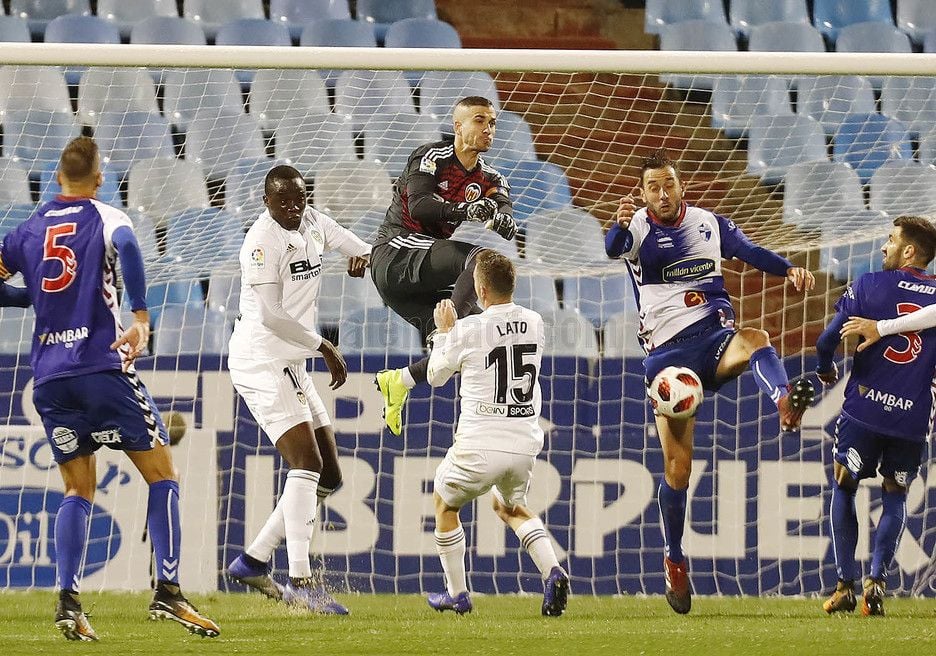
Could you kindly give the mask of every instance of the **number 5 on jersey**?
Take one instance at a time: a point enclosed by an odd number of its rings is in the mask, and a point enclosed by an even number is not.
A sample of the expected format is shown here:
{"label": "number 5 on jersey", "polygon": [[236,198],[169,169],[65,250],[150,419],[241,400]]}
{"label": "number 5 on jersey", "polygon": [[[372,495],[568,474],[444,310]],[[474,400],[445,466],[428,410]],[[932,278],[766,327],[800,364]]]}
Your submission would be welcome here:
{"label": "number 5 on jersey", "polygon": [[56,278],[42,277],[41,288],[43,292],[53,293],[63,291],[69,287],[76,277],[77,262],[74,250],[57,242],[59,238],[76,234],[77,223],[70,222],[47,227],[44,242],[44,261],[53,260],[61,263],[62,271]]}

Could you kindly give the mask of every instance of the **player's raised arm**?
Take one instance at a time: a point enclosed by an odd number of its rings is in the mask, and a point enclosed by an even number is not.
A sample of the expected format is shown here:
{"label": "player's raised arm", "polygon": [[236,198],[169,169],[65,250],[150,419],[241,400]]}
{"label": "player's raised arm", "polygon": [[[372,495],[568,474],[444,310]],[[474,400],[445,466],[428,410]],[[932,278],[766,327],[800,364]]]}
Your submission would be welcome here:
{"label": "player's raised arm", "polygon": [[611,258],[618,258],[632,249],[635,240],[630,230],[630,224],[637,210],[637,200],[633,194],[628,194],[620,199],[614,223],[605,237],[605,246],[606,254]]}
{"label": "player's raised arm", "polygon": [[452,300],[444,299],[437,304],[433,313],[436,329],[432,339],[432,351],[428,365],[427,380],[432,387],[443,386],[459,369],[459,360],[460,348],[457,337],[452,334],[458,317]]}
{"label": "player's raised arm", "polygon": [[325,250],[336,250],[348,258],[347,269],[347,274],[352,277],[363,277],[369,264],[372,246],[362,240],[350,230],[341,225],[329,216],[313,209],[313,214],[317,219],[324,233],[325,245]]}
{"label": "player's raised arm", "polygon": [[749,264],[762,271],[787,278],[794,286],[797,291],[811,291],[815,285],[815,279],[812,273],[801,267],[796,267],[786,258],[770,250],[756,244],[739,228],[732,221],[716,214],[722,241],[722,256],[728,259],[737,258]]}

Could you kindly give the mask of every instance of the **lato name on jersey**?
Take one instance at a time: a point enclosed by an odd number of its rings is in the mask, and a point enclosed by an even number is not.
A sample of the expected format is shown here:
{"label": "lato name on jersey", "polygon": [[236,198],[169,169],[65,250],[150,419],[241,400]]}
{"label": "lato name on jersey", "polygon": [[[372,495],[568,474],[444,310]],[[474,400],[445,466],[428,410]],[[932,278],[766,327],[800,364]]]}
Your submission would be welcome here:
{"label": "lato name on jersey", "polygon": [[75,342],[88,338],[89,334],[89,329],[85,326],[82,327],[49,333],[44,333],[39,335],[39,340],[40,344],[47,345],[64,344],[66,348],[71,348]]}
{"label": "lato name on jersey", "polygon": [[523,334],[527,332],[528,327],[526,321],[515,320],[504,324],[495,325],[497,331],[501,337],[513,334]]}

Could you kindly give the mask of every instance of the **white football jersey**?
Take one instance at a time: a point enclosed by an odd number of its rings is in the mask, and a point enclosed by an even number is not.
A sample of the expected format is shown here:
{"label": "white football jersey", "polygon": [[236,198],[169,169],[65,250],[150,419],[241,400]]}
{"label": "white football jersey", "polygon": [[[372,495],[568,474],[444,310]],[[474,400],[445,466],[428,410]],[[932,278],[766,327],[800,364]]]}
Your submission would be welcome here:
{"label": "white football jersey", "polygon": [[460,372],[460,413],[454,439],[457,446],[474,450],[486,450],[535,455],[542,449],[544,437],[539,421],[542,403],[540,386],[538,381],[545,340],[543,319],[537,312],[511,303],[492,305],[482,313],[459,319],[448,335],[436,334],[429,363],[429,382],[441,386],[454,372]]}
{"label": "white football jersey", "polygon": [[282,339],[262,325],[258,299],[251,286],[280,281],[283,287],[282,305],[286,312],[308,329],[317,333],[317,301],[319,292],[323,253],[336,250],[348,257],[357,257],[369,254],[372,248],[351,232],[326,215],[310,207],[306,207],[299,229],[294,231],[283,228],[265,210],[247,232],[239,256],[241,276],[240,319],[236,322],[229,349],[230,356],[236,358],[294,360],[305,359],[308,354],[298,347]]}

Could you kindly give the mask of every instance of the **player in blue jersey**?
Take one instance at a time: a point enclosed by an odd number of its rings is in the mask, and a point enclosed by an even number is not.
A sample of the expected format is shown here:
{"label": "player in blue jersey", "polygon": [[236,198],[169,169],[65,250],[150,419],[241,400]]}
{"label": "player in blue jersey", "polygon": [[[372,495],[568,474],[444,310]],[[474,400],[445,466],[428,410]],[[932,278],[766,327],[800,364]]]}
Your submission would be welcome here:
{"label": "player in blue jersey", "polygon": [[[200,636],[218,636],[219,626],[196,610],[181,593],[178,580],[180,554],[179,495],[165,427],[151,397],[135,373],[132,361],[147,347],[149,328],[143,260],[129,217],[121,211],[94,199],[102,180],[98,149],[92,138],[79,137],[68,144],[61,155],[57,176],[63,194],[39,208],[29,219],[5,236],[0,247],[0,279],[21,272],[36,315],[31,358],[34,381],[33,401],[43,421],[52,452],[64,482],[65,495],[55,517],[54,534],[59,595],[54,624],[70,641],[98,639],[80,605],[79,594],[80,573],[96,482],[95,451],[102,446],[124,450],[149,485],[147,524],[155,552],[158,583],[149,611],[151,619],[173,619]],[[133,311],[133,323],[125,330],[120,326],[115,264],[119,256],[125,289]]]}
{"label": "player in blue jersey", "polygon": [[[932,427],[933,396],[936,391],[936,328],[889,335],[857,351],[846,387],[842,412],[836,423],[833,451],[834,483],[830,508],[831,533],[838,581],[835,591],[824,603],[825,612],[852,612],[858,604],[853,590],[857,571],[855,556],[858,535],[855,496],[860,480],[882,474],[882,512],[874,537],[870,576],[864,581],[862,609],[863,615],[884,615],[883,600],[887,572],[906,522],[906,491],[920,467]],[[838,375],[833,359],[843,326],[851,315],[880,320],[913,313],[936,304],[936,278],[925,274],[925,270],[936,254],[936,227],[925,217],[900,216],[894,220],[894,227],[882,250],[884,271],[865,274],[849,287],[836,305],[837,314],[817,341],[817,375],[827,385],[836,382]]]}
{"label": "player in blue jersey", "polygon": [[[648,385],[665,366],[682,366],[695,371],[705,388],[713,391],[751,367],[759,388],[777,404],[783,430],[796,430],[814,393],[811,384],[803,378],[790,384],[785,370],[765,331],[752,327],[735,327],[734,312],[721,273],[721,259],[737,258],[765,272],[786,277],[798,291],[813,289],[814,275],[782,257],[751,242],[737,226],[728,219],[683,202],[683,185],[677,165],[659,150],[643,161],[639,193],[647,207],[638,209],[632,195],[621,200],[616,221],[605,238],[608,257],[625,259],[634,284],[640,316],[639,336],[648,354],[644,362]],[[688,613],[692,604],[687,564],[681,544],[684,529],[688,487],[692,461],[694,418],[674,419],[656,413],[655,421],[663,452],[665,469],[658,494],[664,541],[664,567],[667,601],[677,613]]]}

